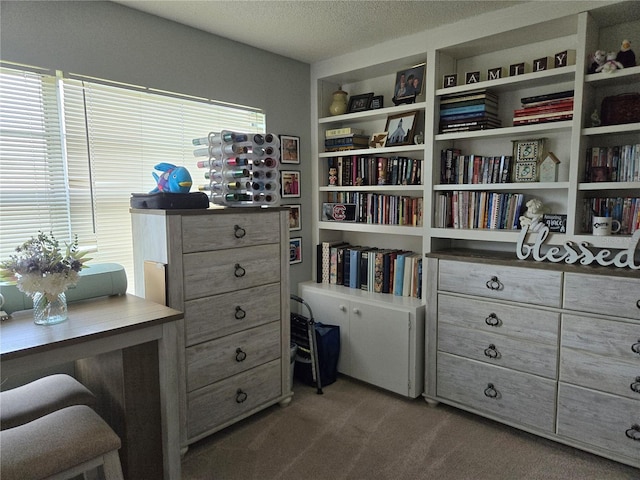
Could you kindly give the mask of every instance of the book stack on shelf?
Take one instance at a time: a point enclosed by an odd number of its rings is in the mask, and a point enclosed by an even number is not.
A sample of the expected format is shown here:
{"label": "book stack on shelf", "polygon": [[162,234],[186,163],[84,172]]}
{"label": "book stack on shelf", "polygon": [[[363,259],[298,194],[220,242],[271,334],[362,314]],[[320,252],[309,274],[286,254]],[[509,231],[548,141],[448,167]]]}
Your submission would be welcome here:
{"label": "book stack on shelf", "polygon": [[518,193],[507,193],[478,191],[454,191],[438,193],[436,200],[434,226],[438,228],[474,229],[486,229],[517,230],[519,226],[519,220],[525,195]]}
{"label": "book stack on shelf", "polygon": [[363,135],[363,130],[350,127],[345,127],[343,128],[329,129],[325,131],[325,152],[343,151],[361,149],[365,149],[369,147],[369,138],[367,135]]}
{"label": "book stack on shelf", "polygon": [[640,197],[601,197],[597,198],[587,198],[583,199],[582,211],[583,209],[582,224],[583,233],[591,233],[592,216],[602,216],[609,217],[620,222],[620,230],[618,233],[624,235],[631,235],[640,228]]}
{"label": "book stack on shelf", "polygon": [[318,259],[322,262],[318,267],[318,274],[317,283],[340,285],[351,288],[364,290],[369,292],[390,294],[398,296],[421,298],[422,284],[422,259],[420,254],[415,252],[395,249],[382,249],[366,246],[353,246],[345,242],[323,242],[317,246]]}
{"label": "book stack on shelf", "polygon": [[442,96],[440,102],[440,133],[446,133],[479,130],[497,128],[501,127],[501,122],[498,116],[498,97],[493,93],[484,89],[466,93],[446,95]]}
{"label": "book stack on shelf", "polygon": [[422,161],[417,159],[395,156],[387,158],[368,155],[350,155],[335,157],[328,159],[329,172],[335,172],[335,180],[330,173],[329,185],[344,186],[351,186],[396,185],[421,185]]}
{"label": "book stack on shelf", "polygon": [[423,197],[416,197],[360,192],[327,192],[327,202],[323,204],[322,221],[337,221],[331,212],[335,204],[342,204],[351,209],[355,212],[353,219],[349,217],[339,221],[348,221],[358,223],[417,227],[422,226],[423,218]]}
{"label": "book stack on shelf", "polygon": [[460,149],[454,148],[448,148],[441,151],[441,173],[440,184],[485,184],[510,183],[513,159],[512,155],[491,156],[471,155],[462,155]]}
{"label": "book stack on shelf", "polygon": [[522,108],[514,110],[513,125],[517,126],[568,120],[573,119],[573,103],[574,91],[572,90],[522,98],[521,99]]}
{"label": "book stack on shelf", "polygon": [[629,144],[604,147],[596,146],[588,147],[586,153],[585,178],[585,182],[635,182],[640,181],[640,144]]}

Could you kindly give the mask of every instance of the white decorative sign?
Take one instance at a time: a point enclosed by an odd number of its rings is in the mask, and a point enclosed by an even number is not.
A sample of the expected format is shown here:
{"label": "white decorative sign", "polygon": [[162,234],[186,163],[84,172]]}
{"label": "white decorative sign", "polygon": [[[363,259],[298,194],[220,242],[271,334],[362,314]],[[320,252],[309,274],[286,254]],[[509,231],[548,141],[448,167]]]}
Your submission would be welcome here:
{"label": "white decorative sign", "polygon": [[523,225],[517,243],[517,257],[522,260],[532,257],[535,261],[548,261],[556,263],[563,261],[568,264],[573,264],[578,262],[583,265],[589,265],[595,262],[603,266],[609,266],[613,265],[620,268],[627,267],[636,270],[640,270],[640,264],[635,264],[635,255],[640,243],[640,230],[636,230],[631,238],[629,247],[614,254],[610,250],[602,249],[595,253],[590,250],[591,245],[587,242],[576,243],[569,241],[565,242],[563,247],[550,247],[544,254],[541,250],[542,245],[549,235],[549,227],[544,225],[538,230],[535,242],[531,244],[524,244],[530,225]]}

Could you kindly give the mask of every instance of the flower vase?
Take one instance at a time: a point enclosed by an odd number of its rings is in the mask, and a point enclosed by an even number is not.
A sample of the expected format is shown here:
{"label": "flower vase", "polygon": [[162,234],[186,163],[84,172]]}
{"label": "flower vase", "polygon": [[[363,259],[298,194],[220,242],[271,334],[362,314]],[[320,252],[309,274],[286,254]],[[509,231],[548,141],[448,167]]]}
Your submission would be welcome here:
{"label": "flower vase", "polygon": [[39,325],[53,325],[65,321],[67,318],[67,302],[65,292],[59,294],[51,300],[49,298],[44,292],[38,292],[33,295],[33,304],[34,322]]}
{"label": "flower vase", "polygon": [[347,92],[340,90],[336,90],[338,91],[333,92],[333,99],[332,103],[329,108],[330,115],[340,115],[346,113],[348,105],[347,104]]}

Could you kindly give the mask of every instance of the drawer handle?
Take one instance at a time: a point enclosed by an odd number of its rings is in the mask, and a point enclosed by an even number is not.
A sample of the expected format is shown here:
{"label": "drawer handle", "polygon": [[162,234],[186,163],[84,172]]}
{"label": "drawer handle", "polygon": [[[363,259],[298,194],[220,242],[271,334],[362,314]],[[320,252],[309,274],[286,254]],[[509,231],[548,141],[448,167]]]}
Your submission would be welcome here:
{"label": "drawer handle", "polygon": [[493,399],[498,398],[499,394],[499,393],[492,383],[489,383],[487,387],[484,391],[484,395],[489,398]]}
{"label": "drawer handle", "polygon": [[236,393],[236,403],[240,404],[247,400],[248,394],[243,391],[240,389],[238,389]]}
{"label": "drawer handle", "polygon": [[498,277],[494,276],[491,279],[486,282],[486,287],[491,290],[498,291],[503,289],[504,285],[499,281]]}
{"label": "drawer handle", "polygon": [[235,277],[239,278],[244,276],[246,274],[246,270],[237,263],[236,263],[234,269],[235,267],[234,273]]}
{"label": "drawer handle", "polygon": [[635,424],[630,428],[625,431],[625,435],[629,438],[635,441],[640,441],[640,425],[636,424]]}
{"label": "drawer handle", "polygon": [[490,313],[485,319],[485,323],[490,326],[497,327],[501,325],[501,321],[500,320],[495,313]]}
{"label": "drawer handle", "polygon": [[640,376],[639,376],[635,378],[635,381],[630,384],[630,388],[633,392],[638,393],[640,393]]}
{"label": "drawer handle", "polygon": [[241,362],[245,360],[247,357],[247,355],[239,346],[236,350],[236,357],[235,357],[237,362]]}
{"label": "drawer handle", "polygon": [[631,346],[631,350],[635,353],[640,354],[640,338],[637,343],[636,343]]}
{"label": "drawer handle", "polygon": [[636,307],[640,309],[640,298],[638,301],[637,299],[636,306]]}
{"label": "drawer handle", "polygon": [[236,306],[235,311],[235,318],[238,319],[244,319],[246,316],[246,311],[243,310],[240,306]]}
{"label": "drawer handle", "polygon": [[490,343],[489,347],[484,350],[484,354],[488,357],[494,359],[502,357],[499,351],[498,352],[495,345]]}
{"label": "drawer handle", "polygon": [[238,225],[234,225],[234,236],[237,238],[243,238],[246,234],[246,230]]}

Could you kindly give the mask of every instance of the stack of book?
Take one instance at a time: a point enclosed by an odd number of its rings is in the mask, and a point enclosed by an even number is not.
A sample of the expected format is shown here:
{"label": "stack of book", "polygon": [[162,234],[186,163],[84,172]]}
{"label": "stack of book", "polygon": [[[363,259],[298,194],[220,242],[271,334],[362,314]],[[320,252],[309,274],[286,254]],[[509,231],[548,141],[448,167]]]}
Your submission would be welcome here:
{"label": "stack of book", "polygon": [[636,144],[632,144],[608,146],[595,146],[587,148],[585,159],[586,160],[585,171],[585,182],[635,182],[640,181],[640,143]]}
{"label": "stack of book", "polygon": [[510,183],[513,160],[511,155],[492,156],[470,155],[462,155],[461,150],[456,148],[448,148],[441,151],[441,173],[440,184],[480,184],[503,183]]}
{"label": "stack of book", "polygon": [[440,133],[445,133],[487,129],[500,127],[501,123],[498,117],[498,97],[490,91],[484,90],[475,91],[459,94],[446,95],[441,98],[440,105]]}
{"label": "stack of book", "polygon": [[567,120],[573,119],[573,101],[574,91],[570,90],[542,95],[521,98],[522,108],[514,110],[513,125],[516,126]]}
{"label": "stack of book", "polygon": [[439,192],[435,201],[435,212],[434,227],[439,228],[472,229],[488,229],[515,230],[519,228],[519,218],[523,207],[524,195],[519,193],[513,193],[478,191],[455,191],[451,192]]}
{"label": "stack of book", "polygon": [[368,148],[369,144],[369,138],[367,135],[363,135],[362,129],[347,127],[343,128],[330,129],[325,131],[325,151],[329,152],[338,151],[342,151]]}

